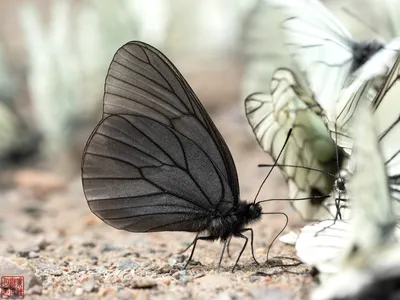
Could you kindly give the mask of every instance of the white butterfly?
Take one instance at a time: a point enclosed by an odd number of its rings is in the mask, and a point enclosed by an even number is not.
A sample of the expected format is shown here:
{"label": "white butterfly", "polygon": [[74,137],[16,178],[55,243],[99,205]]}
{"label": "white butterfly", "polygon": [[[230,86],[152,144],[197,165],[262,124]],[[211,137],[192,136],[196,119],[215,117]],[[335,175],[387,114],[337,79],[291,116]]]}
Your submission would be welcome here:
{"label": "white butterfly", "polygon": [[[387,279],[395,281],[400,280],[400,273],[397,269],[400,265],[400,245],[395,242],[396,217],[389,189],[389,183],[384,158],[381,151],[382,146],[378,141],[378,128],[370,108],[364,103],[358,108],[358,115],[354,125],[356,141],[352,157],[355,161],[357,168],[348,185],[348,191],[352,204],[353,214],[348,226],[340,227],[342,236],[338,238],[331,236],[325,237],[325,248],[339,248],[335,260],[331,260],[331,266],[335,266],[337,273],[328,279],[312,294],[312,298],[317,300],[350,298],[363,299],[361,295],[365,296],[376,290],[375,283]],[[308,256],[315,255],[322,255],[321,249],[314,248],[313,251],[308,251]],[[384,290],[388,287],[381,287],[380,299],[389,299],[383,297],[391,294]],[[340,222],[331,226],[330,231],[337,229]],[[313,239],[314,241],[321,240],[320,236],[316,235]],[[392,256],[388,261],[387,255]]]}
{"label": "white butterfly", "polygon": [[325,198],[315,198],[319,196],[328,195],[332,192],[336,174],[343,163],[345,156],[344,152],[337,148],[323,119],[323,110],[301,86],[293,73],[287,69],[278,69],[274,74],[270,86],[271,94],[257,93],[249,96],[245,101],[246,116],[261,147],[275,159],[278,155],[290,129],[292,129],[292,133],[278,161],[289,186],[289,198],[294,199],[315,197],[313,199],[295,200],[291,202],[293,206],[305,220],[331,218],[336,212],[333,198],[321,205]]}
{"label": "white butterfly", "polygon": [[399,138],[400,107],[399,103],[400,87],[399,73],[400,69],[400,55],[389,73],[387,79],[370,106],[368,102],[361,102],[357,108],[355,120],[351,119],[352,128],[351,135],[355,137],[354,149],[351,160],[355,168],[348,184],[348,193],[352,209],[350,223],[332,220],[309,225],[302,229],[296,242],[296,248],[297,254],[302,261],[315,266],[324,276],[336,273],[333,278],[328,280],[314,295],[315,299],[328,299],[339,298],[371,290],[378,281],[392,280],[392,275],[399,279],[400,272],[395,270],[400,267],[400,247],[393,241],[400,236],[400,230],[395,230],[400,210],[398,205],[399,199],[400,149]]}
{"label": "white butterfly", "polygon": [[385,74],[392,64],[400,49],[400,38],[396,38],[387,44],[376,40],[364,41],[358,41],[353,38],[350,33],[320,1],[316,0],[264,0],[271,6],[280,10],[288,16],[280,25],[286,36],[287,46],[292,56],[305,76],[317,102],[322,106],[328,116],[334,117],[343,112],[337,108],[337,104],[341,91],[351,82],[358,77],[364,81],[381,74]]}

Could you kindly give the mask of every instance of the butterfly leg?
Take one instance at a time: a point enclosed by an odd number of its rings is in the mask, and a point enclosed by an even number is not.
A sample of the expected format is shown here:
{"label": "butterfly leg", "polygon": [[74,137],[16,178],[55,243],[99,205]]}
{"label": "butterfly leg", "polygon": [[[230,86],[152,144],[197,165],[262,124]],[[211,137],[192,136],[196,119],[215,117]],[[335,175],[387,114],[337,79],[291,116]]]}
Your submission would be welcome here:
{"label": "butterfly leg", "polygon": [[231,272],[233,273],[238,263],[240,258],[246,247],[248,242],[248,237],[247,237],[241,233],[240,232],[237,236],[242,238],[245,239],[245,242],[239,254],[233,267]]}
{"label": "butterfly leg", "polygon": [[227,246],[229,246],[229,243],[230,239],[228,239],[224,241],[224,243],[220,256],[218,265],[218,269],[220,269],[224,253]]}
{"label": "butterfly leg", "polygon": [[177,253],[180,254],[181,254],[187,251],[194,243],[198,237],[200,233],[196,233],[198,234],[196,235],[194,240],[184,249]]}
{"label": "butterfly leg", "polygon": [[189,258],[185,266],[184,265],[184,269],[186,269],[192,259],[196,245],[198,240],[214,240],[215,238],[211,236],[200,237],[197,235],[192,244],[193,244],[193,247]]}
{"label": "butterfly leg", "polygon": [[232,237],[229,237],[227,241],[227,254],[229,258],[231,258],[230,249],[229,251],[230,244]]}
{"label": "butterfly leg", "polygon": [[250,231],[251,235],[251,241],[250,239],[251,245],[251,251],[254,262],[259,265],[259,263],[256,259],[254,253],[254,246],[253,244],[254,240],[254,236],[253,229],[251,228],[246,228],[241,232]]}

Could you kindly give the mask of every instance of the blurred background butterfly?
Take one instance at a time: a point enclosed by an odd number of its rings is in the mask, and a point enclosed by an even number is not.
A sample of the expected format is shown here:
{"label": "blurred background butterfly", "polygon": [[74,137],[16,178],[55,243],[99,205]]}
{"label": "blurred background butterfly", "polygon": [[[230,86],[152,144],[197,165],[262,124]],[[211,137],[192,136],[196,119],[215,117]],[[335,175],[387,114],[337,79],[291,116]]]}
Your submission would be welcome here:
{"label": "blurred background butterfly", "polygon": [[[387,44],[379,33],[371,32],[370,28],[374,27],[365,16],[369,14],[352,1],[353,7],[346,7],[350,12],[342,11],[340,17],[351,27],[358,37],[355,39],[336,16],[319,0],[286,0],[282,1],[266,0],[257,2],[254,8],[249,14],[243,36],[245,42],[244,51],[247,58],[247,62],[244,81],[244,88],[246,92],[265,91],[260,80],[267,79],[267,74],[272,75],[271,63],[277,66],[291,66],[296,65],[304,77],[314,94],[316,99],[326,112],[331,112],[339,96],[340,90],[348,84],[356,76],[372,77],[377,74],[381,74],[390,67],[400,47],[396,21],[390,22],[391,18],[386,18],[390,24],[386,24],[392,40]],[[393,1],[383,2],[382,7],[393,9]],[[281,60],[287,52],[294,61]],[[271,40],[275,40],[273,45],[269,46]],[[286,51],[281,51],[284,43]],[[342,3],[336,3],[340,8]],[[347,20],[342,16],[347,14]],[[252,91],[248,91],[247,85]],[[377,30],[385,31],[381,28]]]}

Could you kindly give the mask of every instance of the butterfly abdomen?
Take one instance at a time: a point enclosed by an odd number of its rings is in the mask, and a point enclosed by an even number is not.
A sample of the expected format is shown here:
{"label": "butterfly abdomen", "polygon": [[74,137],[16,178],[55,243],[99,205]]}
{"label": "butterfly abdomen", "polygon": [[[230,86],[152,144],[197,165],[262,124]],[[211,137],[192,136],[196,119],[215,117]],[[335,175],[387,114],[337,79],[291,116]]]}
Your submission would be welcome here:
{"label": "butterfly abdomen", "polygon": [[246,225],[260,220],[261,216],[261,205],[252,203],[247,203],[244,201],[240,201],[235,209],[231,211],[226,215],[222,216],[212,216],[207,228],[208,234],[216,240],[218,239],[225,240],[231,236],[238,236],[243,230]]}

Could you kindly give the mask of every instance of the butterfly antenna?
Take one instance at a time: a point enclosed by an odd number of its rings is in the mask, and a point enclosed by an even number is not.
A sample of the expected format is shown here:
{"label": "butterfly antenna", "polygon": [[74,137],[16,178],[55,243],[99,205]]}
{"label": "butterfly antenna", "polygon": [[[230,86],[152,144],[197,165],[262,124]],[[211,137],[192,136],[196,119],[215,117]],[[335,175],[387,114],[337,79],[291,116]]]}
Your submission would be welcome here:
{"label": "butterfly antenna", "polygon": [[271,198],[264,200],[259,201],[258,203],[261,203],[275,201],[304,201],[318,199],[325,199],[331,196],[329,195],[319,195],[317,196],[308,197],[300,198]]}
{"label": "butterfly antenna", "polygon": [[308,170],[322,173],[328,175],[332,177],[335,177],[335,175],[322,170],[317,169],[309,167],[303,166],[294,165],[286,164],[259,164],[258,167],[270,167],[274,166],[283,167],[290,167],[304,169]]}
{"label": "butterfly antenna", "polygon": [[373,33],[379,37],[380,38],[384,40],[386,39],[370,25],[368,24],[362,19],[357,15],[354,13],[349,9],[345,7],[342,7],[342,10],[351,17],[353,18],[361,24],[367,28]]}
{"label": "butterfly antenna", "polygon": [[341,213],[340,209],[341,209],[342,192],[341,187],[339,189],[337,186],[337,182],[340,181],[340,184],[344,184],[344,178],[342,178],[342,175],[340,171],[340,162],[339,149],[337,139],[337,124],[336,121],[334,125],[335,129],[335,141],[336,161],[336,166],[338,177],[335,181],[335,192],[339,194],[339,197],[335,197],[335,199],[336,213],[334,219],[335,223],[338,218],[342,219]]}
{"label": "butterfly antenna", "polygon": [[286,139],[275,161],[268,173],[262,182],[258,190],[254,199],[253,203],[256,203],[256,200],[259,195],[260,192],[264,184],[270,175],[275,166],[276,166],[279,159],[289,139],[292,132],[292,128],[290,129],[289,130]]}
{"label": "butterfly antenna", "polygon": [[289,220],[289,219],[286,213],[282,212],[266,212],[261,214],[268,215],[283,215],[285,218],[286,219],[284,227],[283,227],[273,239],[271,243],[268,248],[267,253],[267,263],[269,260],[269,253],[272,246],[276,240],[286,228],[288,224]]}

